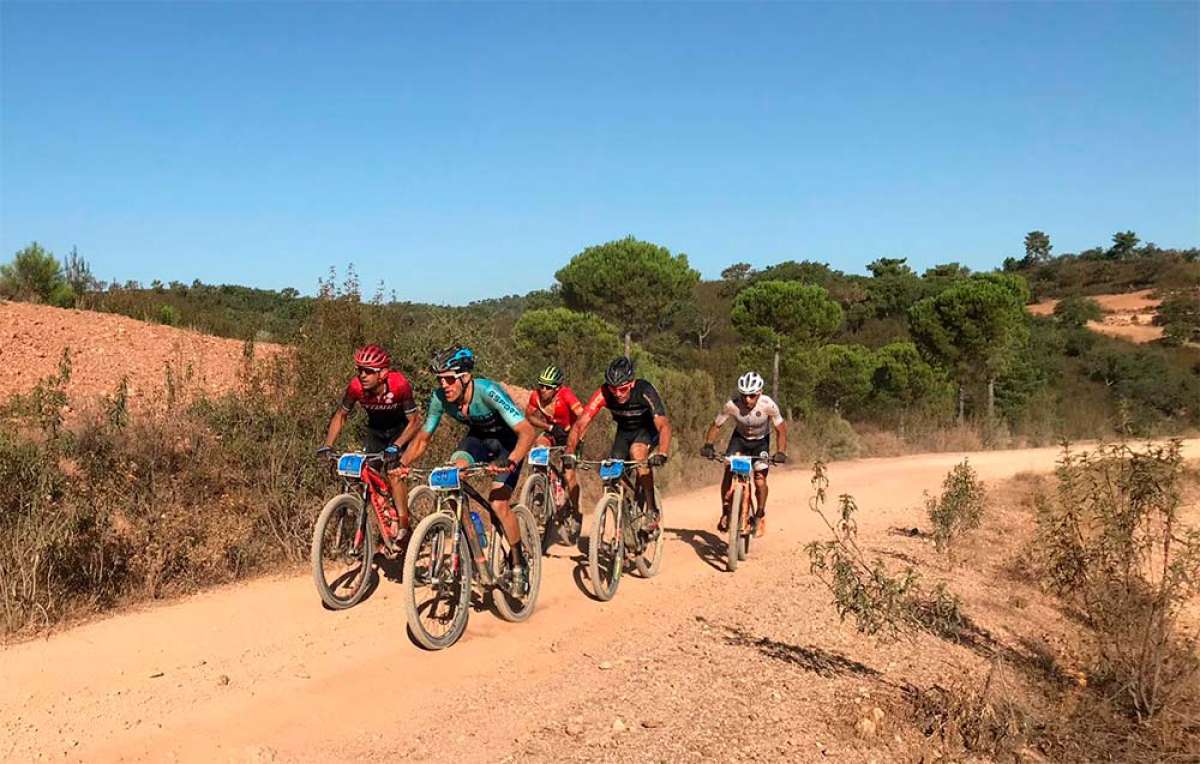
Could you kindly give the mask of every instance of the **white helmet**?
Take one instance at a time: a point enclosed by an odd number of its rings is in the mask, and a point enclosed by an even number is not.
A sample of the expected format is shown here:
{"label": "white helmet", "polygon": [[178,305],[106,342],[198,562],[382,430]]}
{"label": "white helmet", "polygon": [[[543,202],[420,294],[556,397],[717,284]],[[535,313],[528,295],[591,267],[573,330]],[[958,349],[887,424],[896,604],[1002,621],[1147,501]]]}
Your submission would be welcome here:
{"label": "white helmet", "polygon": [[741,394],[746,395],[761,393],[764,387],[764,380],[762,376],[750,370],[738,379],[737,388]]}

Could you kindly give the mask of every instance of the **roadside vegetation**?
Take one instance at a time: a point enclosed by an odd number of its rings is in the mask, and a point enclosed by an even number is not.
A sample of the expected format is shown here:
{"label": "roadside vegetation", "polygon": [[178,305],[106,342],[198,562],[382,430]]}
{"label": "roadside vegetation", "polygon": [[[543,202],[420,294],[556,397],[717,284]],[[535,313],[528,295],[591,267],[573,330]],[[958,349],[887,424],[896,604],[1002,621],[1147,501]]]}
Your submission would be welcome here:
{"label": "roadside vegetation", "polygon": [[[239,390],[219,397],[196,394],[188,368],[164,368],[166,398],[149,411],[132,411],[120,380],[103,402],[72,399],[69,353],[58,372],[4,405],[0,423],[0,589],[6,634],[38,628],[134,599],[167,596],[301,559],[316,508],[333,486],[310,455],[352,370],[351,349],[369,341],[384,344],[424,397],[434,384],[424,366],[432,350],[457,340],[476,349],[480,375],[525,385],[549,362],[559,363],[580,395],[593,391],[608,360],[627,349],[666,398],[680,447],[661,475],[668,486],[709,467],[690,457],[733,379],[747,367],[760,369],[793,425],[792,453],[800,461],[908,451],[1051,443],[1062,437],[1178,434],[1200,425],[1200,355],[1188,347],[1134,346],[1085,331],[1089,307],[1045,319],[1027,315],[1026,302],[1060,288],[1086,290],[1059,272],[1104,272],[1086,285],[1113,288],[1130,272],[1159,274],[1153,286],[1182,289],[1200,282],[1197,250],[1165,251],[1150,245],[1048,259],[1048,239],[1002,271],[976,274],[953,262],[915,273],[902,258],[870,262],[867,276],[847,275],[820,263],[787,261],[761,270],[735,263],[716,281],[702,281],[684,255],[632,237],[586,248],[559,270],[553,288],[452,307],[397,302],[378,291],[368,298],[353,269],[321,279],[316,297],[231,286],[99,282],[75,250],[64,261],[33,243],[0,268],[0,297],[106,311],[243,339],[248,350]],[[254,362],[254,342],[287,342],[294,351]],[[595,456],[611,434],[608,423],[594,427],[583,447]],[[447,454],[453,432],[439,432],[431,460]],[[1186,304],[1172,321],[1190,321]],[[353,444],[358,435],[350,427],[343,444]]]}
{"label": "roadside vegetation", "polygon": [[[883,682],[892,699],[892,715],[907,718],[926,738],[930,760],[977,756],[1000,760],[1107,761],[1192,761],[1200,746],[1200,534],[1200,469],[1182,461],[1179,440],[1160,444],[1105,443],[1084,451],[1065,447],[1053,477],[1019,476],[988,495],[964,461],[947,475],[941,496],[927,500],[929,531],[894,529],[906,542],[888,543],[888,559],[872,552],[858,539],[853,496],[839,496],[836,516],[827,516],[824,467],[817,464],[811,508],[825,521],[830,537],[807,545],[812,572],[826,585],[833,608],[860,633],[881,641],[936,639],[958,646],[948,680],[929,684]],[[859,737],[872,737],[883,712],[856,723]],[[939,553],[958,549],[955,560]]]}

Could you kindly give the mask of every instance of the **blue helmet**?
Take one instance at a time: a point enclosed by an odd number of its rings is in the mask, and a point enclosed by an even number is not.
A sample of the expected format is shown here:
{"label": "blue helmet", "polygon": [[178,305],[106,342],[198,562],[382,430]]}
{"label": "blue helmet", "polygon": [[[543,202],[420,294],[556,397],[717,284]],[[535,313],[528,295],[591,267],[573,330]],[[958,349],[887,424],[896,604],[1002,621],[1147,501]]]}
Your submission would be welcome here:
{"label": "blue helmet", "polygon": [[442,350],[435,352],[431,359],[431,368],[435,374],[449,372],[461,373],[469,372],[474,368],[475,360],[473,352],[468,348],[456,344]]}

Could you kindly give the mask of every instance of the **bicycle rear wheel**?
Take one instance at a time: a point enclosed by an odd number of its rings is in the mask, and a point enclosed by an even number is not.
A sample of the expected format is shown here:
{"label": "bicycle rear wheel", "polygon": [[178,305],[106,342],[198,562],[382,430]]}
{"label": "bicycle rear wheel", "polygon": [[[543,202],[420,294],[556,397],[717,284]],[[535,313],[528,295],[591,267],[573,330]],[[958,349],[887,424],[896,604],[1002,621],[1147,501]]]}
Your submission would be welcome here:
{"label": "bicycle rear wheel", "polygon": [[454,531],[454,517],[445,513],[435,513],[421,521],[412,534],[405,557],[403,579],[404,595],[409,631],[419,645],[430,650],[444,649],[459,639],[466,627],[469,616],[472,572],[472,560],[465,537],[460,533],[456,561],[453,547]]}
{"label": "bicycle rear wheel", "polygon": [[742,524],[745,516],[743,503],[745,496],[745,487],[740,480],[735,480],[730,508],[730,514],[727,533],[727,571],[732,572],[737,570],[739,559],[739,549],[741,545]]}
{"label": "bicycle rear wheel", "polygon": [[644,578],[650,578],[657,574],[661,567],[662,558],[665,547],[664,531],[665,527],[665,511],[660,492],[655,488],[655,504],[658,509],[658,527],[653,537],[648,540],[642,552],[635,560],[635,566],[639,574]]}
{"label": "bicycle rear wheel", "polygon": [[408,493],[409,523],[414,526],[437,509],[437,495],[428,485],[418,485],[411,488]]}
{"label": "bicycle rear wheel", "polygon": [[310,552],[310,560],[314,582],[323,603],[331,609],[338,610],[349,608],[360,602],[367,591],[372,569],[371,565],[376,546],[375,529],[368,516],[368,510],[359,496],[346,493],[330,499],[323,508],[315,524]]}
{"label": "bicycle rear wheel", "polygon": [[593,590],[597,598],[603,601],[608,601],[614,596],[618,588],[624,560],[624,547],[619,515],[619,502],[616,494],[605,492],[597,502],[591,535],[588,546],[588,571]]}
{"label": "bicycle rear wheel", "polygon": [[492,590],[494,603],[501,617],[512,622],[525,621],[532,613],[539,593],[541,573],[541,544],[533,514],[524,505],[518,504],[512,507],[519,526],[526,565],[527,584],[523,591],[515,591],[510,583],[508,545],[503,533],[497,533],[493,552],[495,563],[493,567],[499,583]]}

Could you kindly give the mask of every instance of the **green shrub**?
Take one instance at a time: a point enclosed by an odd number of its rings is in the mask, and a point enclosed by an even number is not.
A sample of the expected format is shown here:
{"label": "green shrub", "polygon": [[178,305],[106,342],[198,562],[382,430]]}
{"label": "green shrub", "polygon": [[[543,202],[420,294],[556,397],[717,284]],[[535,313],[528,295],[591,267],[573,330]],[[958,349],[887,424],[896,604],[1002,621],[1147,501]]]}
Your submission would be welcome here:
{"label": "green shrub", "polygon": [[926,496],[926,511],[933,529],[932,536],[938,551],[948,552],[952,544],[968,532],[977,529],[981,524],[986,501],[985,488],[965,458],[947,474],[942,486],[942,494],[938,497]]}

